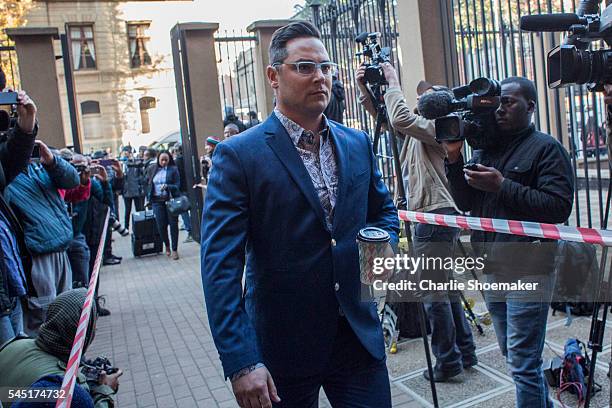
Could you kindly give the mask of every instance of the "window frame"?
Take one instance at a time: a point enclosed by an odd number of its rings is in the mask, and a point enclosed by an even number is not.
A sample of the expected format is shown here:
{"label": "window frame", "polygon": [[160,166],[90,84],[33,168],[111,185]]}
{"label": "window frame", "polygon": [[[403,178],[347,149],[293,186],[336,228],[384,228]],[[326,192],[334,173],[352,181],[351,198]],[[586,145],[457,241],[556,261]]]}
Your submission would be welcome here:
{"label": "window frame", "polygon": [[98,69],[97,47],[96,43],[95,26],[95,22],[73,22],[67,24],[68,28],[68,34],[69,48],[72,55],[72,46],[73,42],[72,35],[72,28],[79,28],[80,30],[81,37],[79,40],[82,46],[84,39],[85,41],[84,32],[83,28],[87,27],[91,27],[92,33],[91,42],[93,43],[93,47],[95,56],[93,57],[94,67],[88,67],[84,66],[84,62],[86,61],[85,57],[81,54],[81,63],[83,66],[79,68],[75,67],[73,61],[73,71],[94,71]]}
{"label": "window frame", "polygon": [[[135,20],[131,21],[126,21],[126,29],[127,43],[129,59],[130,69],[140,69],[149,67],[153,65],[152,61],[151,56],[147,47],[151,38],[150,35],[145,35],[145,30],[149,29],[151,25],[152,21],[150,20]],[[137,67],[133,63],[132,53],[130,47],[132,38],[138,43],[139,38],[143,41],[143,45],[142,49],[146,50],[146,55],[148,55],[150,62],[147,64],[142,62],[144,59],[144,55],[139,55],[141,63]],[[136,27],[136,37],[130,37],[130,27]],[[138,34],[138,28],[144,26],[143,32],[142,36]],[[141,53],[143,52],[141,49]]]}

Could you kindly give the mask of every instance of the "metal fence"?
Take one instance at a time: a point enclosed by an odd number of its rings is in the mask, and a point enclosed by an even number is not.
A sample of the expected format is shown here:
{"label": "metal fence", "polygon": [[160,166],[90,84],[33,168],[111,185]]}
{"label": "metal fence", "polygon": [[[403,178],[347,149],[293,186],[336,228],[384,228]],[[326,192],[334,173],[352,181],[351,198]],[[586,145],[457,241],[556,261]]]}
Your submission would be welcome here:
{"label": "metal fence", "polygon": [[18,70],[17,58],[15,48],[13,44],[9,40],[0,41],[0,67],[5,74],[7,79],[7,87],[13,89],[20,89],[20,84]]}
{"label": "metal fence", "polygon": [[[345,125],[364,130],[373,137],[375,123],[374,118],[367,114],[358,102],[358,91],[355,84],[355,71],[363,61],[362,57],[355,56],[362,49],[355,41],[355,37],[364,32],[379,32],[381,46],[391,48],[391,56],[398,67],[397,50],[398,36],[396,14],[396,0],[331,0],[325,5],[311,4],[313,21],[320,31],[331,59],[339,65],[339,78],[344,84],[346,95]],[[385,132],[381,137],[381,141],[378,153],[380,167],[385,182],[393,192],[395,178],[388,136]]]}
{"label": "metal fence", "polygon": [[261,121],[261,114],[257,101],[255,74],[255,58],[256,36],[246,36],[241,30],[238,34],[226,31],[222,34],[215,37],[216,47],[217,66],[219,78],[219,86],[221,98],[221,105],[224,112],[224,119],[227,115],[228,108],[232,108],[237,118],[246,124],[249,124],[249,112],[255,112]]}
{"label": "metal fence", "polygon": [[[584,86],[576,86],[562,90],[549,90],[546,85],[546,51],[560,42],[560,35],[521,32],[519,28],[520,17],[524,15],[561,12],[575,12],[579,1],[575,0],[450,0],[454,16],[452,24],[458,60],[459,80],[463,84],[477,77],[484,76],[500,79],[516,75],[528,77],[535,82],[539,93],[539,113],[535,119],[538,127],[558,138],[570,152],[576,183],[574,210],[569,222],[578,226],[606,227],[605,210],[609,187],[610,174],[605,140],[605,107],[601,94],[589,93]],[[600,44],[592,44],[596,49]]]}

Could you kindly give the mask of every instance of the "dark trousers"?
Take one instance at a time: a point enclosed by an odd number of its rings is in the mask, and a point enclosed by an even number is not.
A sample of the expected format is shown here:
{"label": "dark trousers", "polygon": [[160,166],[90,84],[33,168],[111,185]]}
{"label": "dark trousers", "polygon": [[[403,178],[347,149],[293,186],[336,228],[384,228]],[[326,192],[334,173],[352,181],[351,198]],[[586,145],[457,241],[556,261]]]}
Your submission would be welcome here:
{"label": "dark trousers", "polygon": [[317,408],[320,388],[322,387],[331,404],[335,408],[391,408],[390,384],[385,360],[375,360],[361,344],[346,319],[342,317],[339,321],[338,333],[335,341],[331,358],[324,373],[311,377],[283,378],[273,377],[281,402],[272,406],[286,408]]}
{"label": "dark trousers", "polygon": [[[467,321],[461,302],[460,293],[456,292],[446,292],[444,293],[423,293],[423,301],[432,330],[431,339],[432,351],[436,358],[436,370],[451,374],[460,372],[465,365],[472,365],[475,358],[475,346],[471,329]],[[414,236],[414,248],[416,254],[428,257],[452,257],[459,234],[459,229],[426,224],[416,224]],[[418,271],[418,278],[441,282],[445,282],[453,275],[453,271],[434,269]],[[433,212],[445,214],[454,213],[452,209],[441,209]]]}
{"label": "dark trousers", "polygon": [[172,251],[177,251],[179,230],[178,225],[178,216],[172,216],[167,210],[165,202],[161,201],[153,201],[152,206],[155,217],[156,223],[160,236],[166,247],[170,247],[170,242],[168,238],[168,227],[170,227],[170,236],[172,244]]}
{"label": "dark trousers", "polygon": [[144,211],[144,196],[138,196],[136,197],[124,197],[125,213],[125,221],[124,226],[127,228],[132,228],[130,225],[130,218],[132,206],[133,201],[136,211]]}
{"label": "dark trousers", "polygon": [[79,233],[73,238],[68,247],[67,252],[72,271],[73,286],[74,288],[81,287],[87,287],[89,280],[90,251],[83,234]]}

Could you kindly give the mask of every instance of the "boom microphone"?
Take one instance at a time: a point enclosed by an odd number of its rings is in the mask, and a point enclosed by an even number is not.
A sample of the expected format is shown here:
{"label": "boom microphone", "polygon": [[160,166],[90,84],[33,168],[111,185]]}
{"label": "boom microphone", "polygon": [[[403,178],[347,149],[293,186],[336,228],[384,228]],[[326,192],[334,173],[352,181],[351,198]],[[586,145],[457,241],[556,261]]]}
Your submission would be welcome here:
{"label": "boom microphone", "polygon": [[447,90],[438,91],[426,93],[420,96],[418,103],[418,111],[425,118],[430,120],[445,116],[452,112],[454,96],[452,92]]}
{"label": "boom microphone", "polygon": [[582,25],[587,25],[588,23],[586,18],[573,13],[559,13],[555,14],[542,14],[523,16],[520,20],[520,28],[525,31],[548,32],[557,32],[568,31],[570,27],[577,24]]}
{"label": "boom microphone", "polygon": [[364,43],[365,41],[368,37],[368,33],[366,32],[362,32],[355,38],[355,42],[358,43]]}

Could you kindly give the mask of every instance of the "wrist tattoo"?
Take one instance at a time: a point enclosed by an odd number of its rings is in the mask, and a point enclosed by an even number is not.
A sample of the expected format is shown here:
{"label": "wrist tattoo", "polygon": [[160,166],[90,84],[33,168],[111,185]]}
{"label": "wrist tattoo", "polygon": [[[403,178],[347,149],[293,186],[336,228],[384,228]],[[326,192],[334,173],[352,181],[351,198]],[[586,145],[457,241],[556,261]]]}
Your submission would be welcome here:
{"label": "wrist tattoo", "polygon": [[257,369],[266,366],[262,363],[256,363],[258,364],[251,365],[244,368],[238,371],[231,376],[230,380],[233,382],[247,375],[253,371]]}

